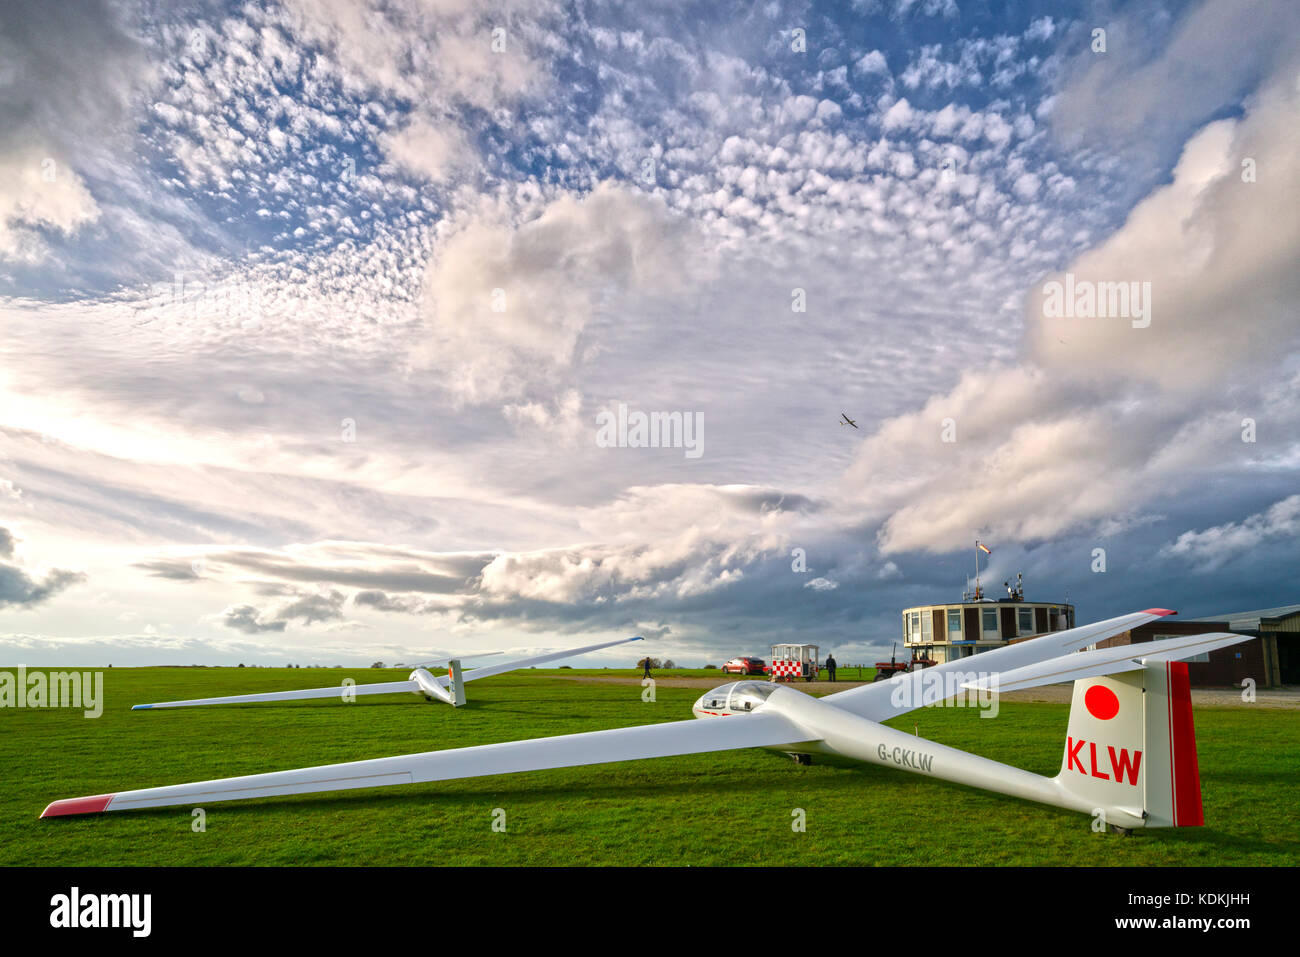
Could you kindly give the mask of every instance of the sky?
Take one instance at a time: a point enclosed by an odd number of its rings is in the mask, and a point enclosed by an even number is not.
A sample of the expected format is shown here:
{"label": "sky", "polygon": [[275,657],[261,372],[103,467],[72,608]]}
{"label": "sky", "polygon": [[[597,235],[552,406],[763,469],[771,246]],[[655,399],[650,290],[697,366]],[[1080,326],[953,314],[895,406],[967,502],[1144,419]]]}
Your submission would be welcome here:
{"label": "sky", "polygon": [[[960,600],[982,540],[989,593],[1022,571],[1028,599],[1074,602],[1081,623],[1158,605],[1191,617],[1299,602],[1300,524],[1300,8],[1287,0],[1038,3],[1027,0],[862,0],[852,3],[565,3],[548,0],[289,0],[266,4],[6,0],[0,19],[0,658],[14,665],[369,664],[502,649],[553,649],[642,634],[645,653],[695,667],[793,640],[817,643],[844,663],[887,657],[907,605]],[[617,649],[590,662],[631,665]]]}

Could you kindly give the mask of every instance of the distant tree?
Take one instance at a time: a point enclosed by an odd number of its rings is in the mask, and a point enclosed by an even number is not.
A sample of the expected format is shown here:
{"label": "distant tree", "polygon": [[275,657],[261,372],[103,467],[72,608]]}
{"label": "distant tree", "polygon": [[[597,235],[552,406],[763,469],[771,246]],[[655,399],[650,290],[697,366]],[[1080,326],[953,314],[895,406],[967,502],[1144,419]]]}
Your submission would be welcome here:
{"label": "distant tree", "polygon": [[662,667],[665,669],[672,669],[676,668],[675,663],[670,659],[666,659],[664,662]]}
{"label": "distant tree", "polygon": [[243,662],[239,663],[238,668],[243,668],[246,666],[242,663]]}
{"label": "distant tree", "polygon": [[370,667],[374,669],[381,669],[385,666],[382,661],[375,661]]}
{"label": "distant tree", "polygon": [[704,670],[717,670],[718,666],[711,664],[705,664],[703,667]]}

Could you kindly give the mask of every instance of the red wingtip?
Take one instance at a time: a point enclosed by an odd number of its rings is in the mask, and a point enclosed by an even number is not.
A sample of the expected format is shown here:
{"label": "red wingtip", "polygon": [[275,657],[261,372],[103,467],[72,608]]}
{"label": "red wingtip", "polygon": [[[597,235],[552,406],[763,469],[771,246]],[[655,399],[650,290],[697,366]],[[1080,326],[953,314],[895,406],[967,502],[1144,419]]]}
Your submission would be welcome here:
{"label": "red wingtip", "polygon": [[55,801],[48,805],[41,815],[41,818],[70,815],[97,813],[105,811],[115,795],[110,794],[106,795],[91,796]]}
{"label": "red wingtip", "polygon": [[1143,611],[1144,614],[1152,614],[1160,616],[1176,615],[1178,613],[1174,610],[1157,608],[1151,608]]}

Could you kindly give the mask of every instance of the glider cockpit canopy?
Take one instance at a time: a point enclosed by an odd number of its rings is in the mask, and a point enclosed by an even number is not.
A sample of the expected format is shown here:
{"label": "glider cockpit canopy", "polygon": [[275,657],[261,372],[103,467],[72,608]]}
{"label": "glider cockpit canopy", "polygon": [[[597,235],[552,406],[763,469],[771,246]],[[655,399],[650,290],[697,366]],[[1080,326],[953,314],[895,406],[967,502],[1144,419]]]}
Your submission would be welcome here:
{"label": "glider cockpit canopy", "polygon": [[776,687],[772,682],[748,681],[741,681],[727,684],[711,690],[699,698],[693,707],[694,713],[698,716],[715,716],[750,713],[766,702]]}

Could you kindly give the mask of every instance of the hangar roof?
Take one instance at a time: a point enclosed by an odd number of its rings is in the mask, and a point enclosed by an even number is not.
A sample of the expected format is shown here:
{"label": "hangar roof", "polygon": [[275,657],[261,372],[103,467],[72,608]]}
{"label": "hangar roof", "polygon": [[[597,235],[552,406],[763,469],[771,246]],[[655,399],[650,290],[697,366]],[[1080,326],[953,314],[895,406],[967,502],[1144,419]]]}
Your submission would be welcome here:
{"label": "hangar roof", "polygon": [[1184,620],[1199,622],[1228,622],[1230,630],[1259,630],[1261,620],[1266,621],[1287,618],[1300,613],[1300,603],[1272,608],[1234,612],[1200,617]]}

